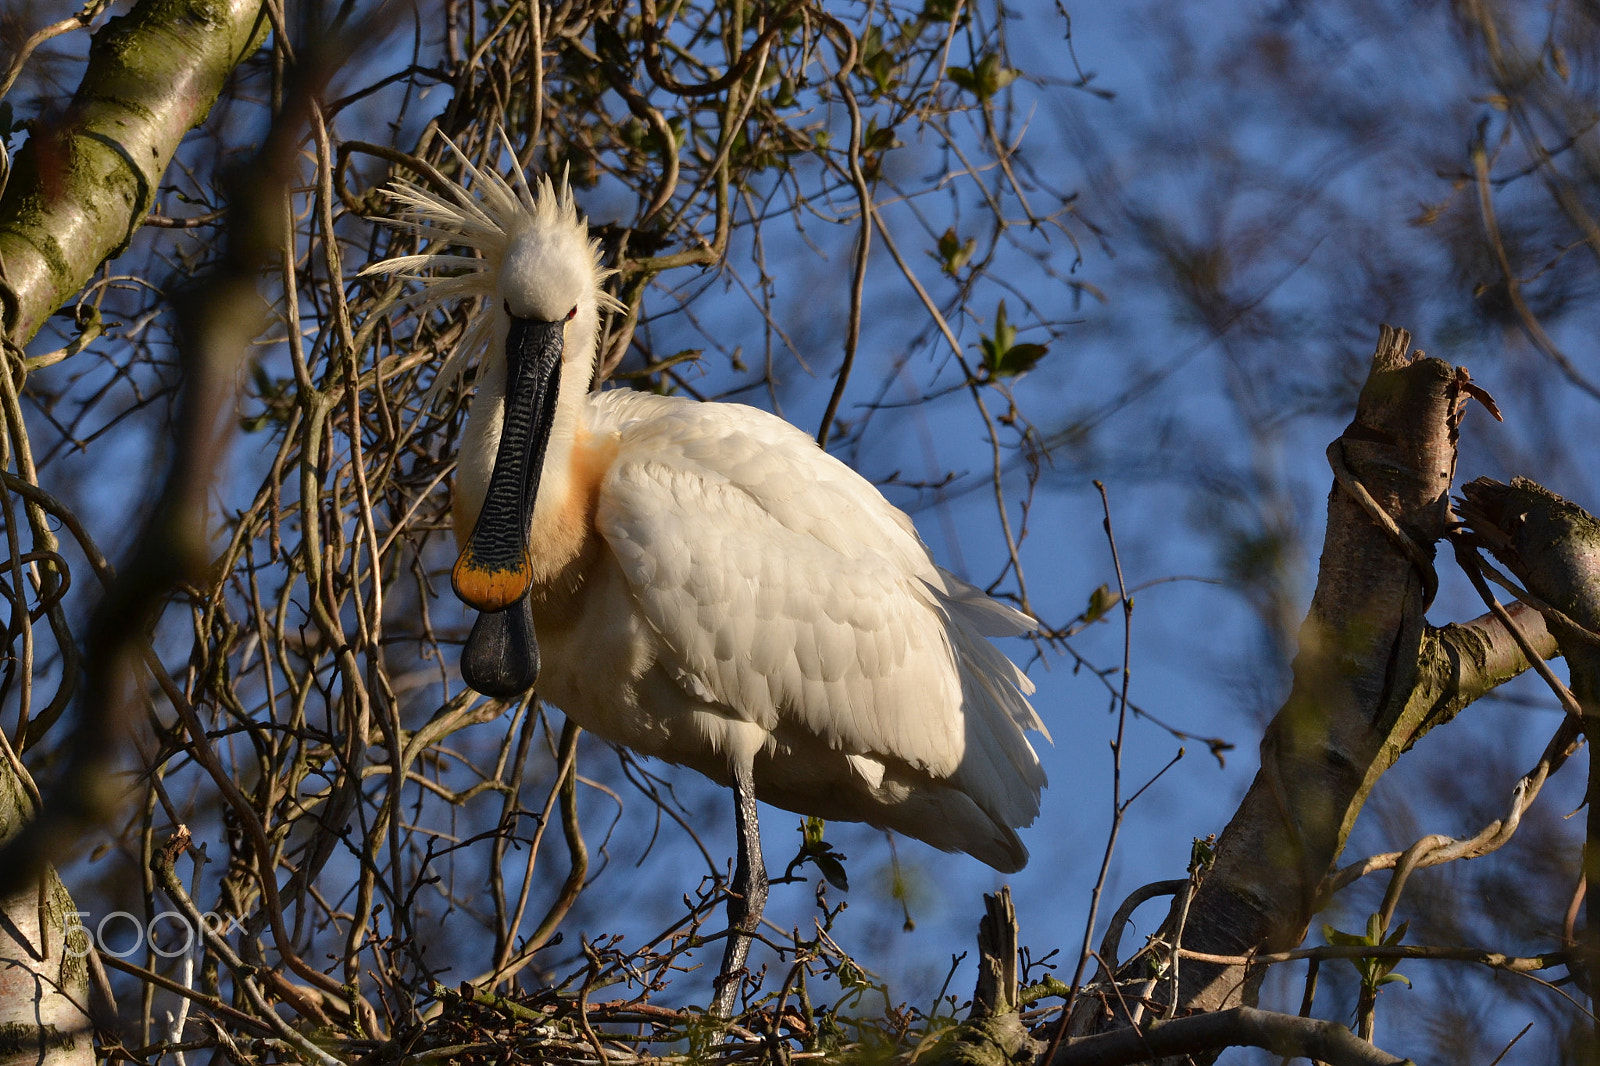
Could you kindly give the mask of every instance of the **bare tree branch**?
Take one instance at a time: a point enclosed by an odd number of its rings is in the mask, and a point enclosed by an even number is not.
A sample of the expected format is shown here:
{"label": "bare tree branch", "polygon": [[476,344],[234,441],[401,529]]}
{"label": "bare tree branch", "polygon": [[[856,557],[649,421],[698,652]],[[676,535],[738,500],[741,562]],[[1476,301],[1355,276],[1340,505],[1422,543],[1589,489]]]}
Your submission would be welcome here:
{"label": "bare tree branch", "polygon": [[1143,1030],[1128,1029],[1072,1040],[1062,1047],[1047,1066],[1129,1066],[1163,1057],[1213,1053],[1235,1046],[1259,1047],[1280,1055],[1303,1057],[1335,1066],[1405,1066],[1412,1061],[1385,1052],[1361,1040],[1339,1023],[1244,1007],[1237,1007],[1190,1017],[1153,1021]]}

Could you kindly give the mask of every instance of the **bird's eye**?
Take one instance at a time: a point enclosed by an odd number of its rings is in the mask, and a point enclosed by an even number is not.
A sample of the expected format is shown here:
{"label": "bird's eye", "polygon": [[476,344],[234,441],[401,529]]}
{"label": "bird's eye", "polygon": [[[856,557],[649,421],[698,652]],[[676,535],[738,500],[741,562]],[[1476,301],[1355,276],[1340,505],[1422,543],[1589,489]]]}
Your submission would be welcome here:
{"label": "bird's eye", "polygon": [[578,309],[575,305],[568,313],[566,316],[566,320],[570,321],[570,320],[574,319]]}

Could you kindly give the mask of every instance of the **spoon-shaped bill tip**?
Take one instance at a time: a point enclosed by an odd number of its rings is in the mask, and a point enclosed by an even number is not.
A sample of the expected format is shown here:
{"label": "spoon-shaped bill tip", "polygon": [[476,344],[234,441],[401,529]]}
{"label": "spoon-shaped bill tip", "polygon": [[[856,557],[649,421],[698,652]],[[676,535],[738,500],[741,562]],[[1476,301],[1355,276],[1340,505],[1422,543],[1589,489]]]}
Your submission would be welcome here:
{"label": "spoon-shaped bill tip", "polygon": [[463,678],[471,688],[489,697],[508,700],[517,698],[534,686],[540,667],[540,657],[528,600],[523,598],[505,610],[480,613],[464,647],[460,663]]}

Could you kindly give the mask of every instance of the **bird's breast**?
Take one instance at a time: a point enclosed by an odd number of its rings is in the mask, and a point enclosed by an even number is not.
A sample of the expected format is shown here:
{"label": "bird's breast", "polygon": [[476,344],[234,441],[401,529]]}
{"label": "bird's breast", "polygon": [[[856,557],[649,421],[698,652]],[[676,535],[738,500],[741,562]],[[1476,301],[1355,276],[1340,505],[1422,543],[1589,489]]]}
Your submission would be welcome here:
{"label": "bird's breast", "polygon": [[[580,426],[567,440],[552,439],[546,458],[529,526],[527,546],[532,566],[530,594],[539,614],[555,609],[581,586],[602,545],[594,522],[602,482],[617,454],[620,441],[615,433],[594,433]],[[471,535],[483,502],[488,473],[463,467],[456,486],[452,508],[452,527],[458,547],[465,545]]]}
{"label": "bird's breast", "polygon": [[545,478],[549,480],[548,493],[543,482],[530,524],[528,546],[533,565],[533,594],[549,601],[573,595],[582,585],[604,545],[595,523],[601,485],[620,448],[616,434],[595,434],[581,428],[576,433],[562,472],[551,471],[547,460]]}

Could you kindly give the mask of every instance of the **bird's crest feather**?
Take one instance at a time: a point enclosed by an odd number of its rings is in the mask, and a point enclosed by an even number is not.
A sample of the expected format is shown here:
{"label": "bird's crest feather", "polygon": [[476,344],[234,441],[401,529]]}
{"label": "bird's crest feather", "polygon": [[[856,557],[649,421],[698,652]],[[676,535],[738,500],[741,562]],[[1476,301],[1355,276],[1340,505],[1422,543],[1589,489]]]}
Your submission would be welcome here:
{"label": "bird's crest feather", "polygon": [[[388,226],[413,235],[439,249],[392,257],[366,266],[357,276],[388,275],[420,283],[420,288],[402,303],[423,314],[444,305],[473,300],[493,301],[497,278],[513,235],[531,227],[576,229],[587,242],[594,266],[594,297],[601,311],[621,312],[626,307],[600,286],[615,270],[602,267],[599,240],[588,239],[587,220],[579,214],[564,170],[558,185],[547,175],[538,175],[531,184],[519,167],[513,167],[510,183],[495,167],[475,165],[453,141],[440,134],[461,165],[464,177],[447,196],[404,178],[392,180],[385,191],[403,208],[397,217],[378,219]],[[472,316],[465,335],[442,365],[427,395],[428,403],[462,376],[468,365],[485,351],[491,339],[493,315],[480,313]],[[503,128],[498,135],[503,146],[511,143]],[[464,247],[477,253],[476,257],[450,250]]]}

